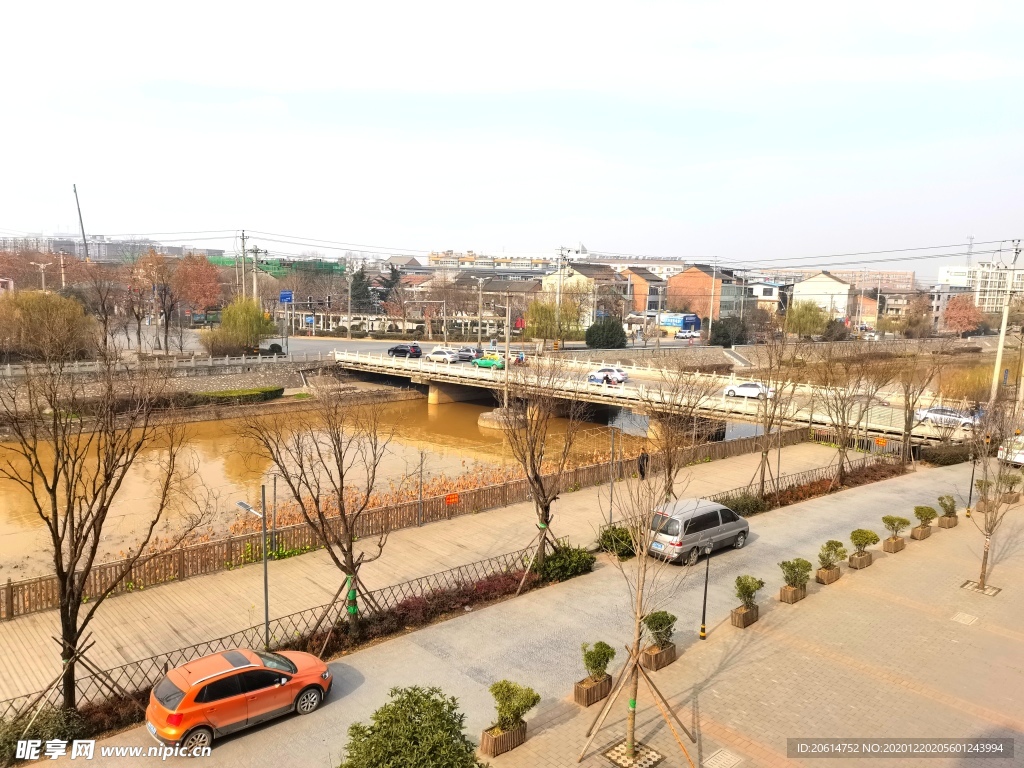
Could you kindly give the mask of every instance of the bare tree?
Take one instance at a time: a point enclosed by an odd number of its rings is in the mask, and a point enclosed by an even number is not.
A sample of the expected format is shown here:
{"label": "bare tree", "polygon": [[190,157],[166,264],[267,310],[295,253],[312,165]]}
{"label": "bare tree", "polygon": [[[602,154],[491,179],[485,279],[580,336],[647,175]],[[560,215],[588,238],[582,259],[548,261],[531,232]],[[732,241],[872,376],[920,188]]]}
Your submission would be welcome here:
{"label": "bare tree", "polygon": [[[175,547],[210,516],[211,500],[201,492],[189,491],[196,464],[190,460],[186,428],[172,414],[158,412],[165,399],[166,382],[155,369],[119,367],[111,357],[101,357],[99,379],[88,384],[71,373],[63,357],[49,356],[22,377],[0,379],[0,423],[12,437],[0,446],[0,477],[12,482],[28,499],[47,532],[57,586],[64,670],[61,682],[64,708],[76,707],[76,658],[83,635],[107,596],[136,569],[155,556]],[[99,593],[86,592],[109,518],[126,478],[142,463],[153,473],[148,482],[155,499],[144,526]],[[158,544],[153,534],[170,513],[176,513],[176,530]]]}
{"label": "bare tree", "polygon": [[[509,444],[510,451],[523,470],[535,505],[538,533],[537,563],[543,563],[547,540],[555,541],[550,531],[552,517],[551,508],[562,490],[563,474],[567,468],[574,442],[584,422],[589,407],[578,396],[580,384],[578,378],[572,375],[563,359],[552,357],[538,357],[527,367],[503,371],[508,378],[508,405],[496,411],[498,420]],[[500,400],[504,395],[504,387],[495,387],[495,394]]]}
{"label": "bare tree", "polygon": [[388,529],[382,524],[374,534],[362,535],[362,522],[378,483],[378,472],[394,432],[385,425],[383,402],[352,406],[346,404],[338,387],[317,387],[314,406],[306,411],[284,415],[251,415],[243,418],[239,434],[255,443],[257,454],[272,461],[296,503],[305,522],[336,567],[351,584],[347,602],[350,632],[358,633],[356,590],[363,587],[358,572],[362,566],[379,558],[387,541]]}
{"label": "bare tree", "polygon": [[916,415],[922,398],[940,374],[948,353],[950,343],[943,344],[930,354],[924,354],[917,343],[903,341],[890,344],[887,349],[898,356],[895,368],[894,383],[903,399],[902,414],[902,460],[905,466],[912,460],[911,445],[913,430],[922,422]]}

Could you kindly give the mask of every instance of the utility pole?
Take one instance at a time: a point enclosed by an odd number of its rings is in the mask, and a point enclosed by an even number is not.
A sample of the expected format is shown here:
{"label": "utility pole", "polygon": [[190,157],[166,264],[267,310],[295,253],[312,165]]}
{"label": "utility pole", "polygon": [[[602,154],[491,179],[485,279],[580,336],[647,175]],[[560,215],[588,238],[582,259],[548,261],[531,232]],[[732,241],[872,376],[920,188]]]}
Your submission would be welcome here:
{"label": "utility pole", "polygon": [[[1006,292],[1004,298],[1002,317],[998,344],[989,401],[990,405],[995,402],[998,392],[999,382],[1002,366],[1003,347],[1006,335],[1013,282],[1016,270],[1016,264],[1021,252],[1020,241],[1014,240],[1014,258],[1006,279]],[[1018,401],[1020,396],[1018,392]]]}
{"label": "utility pole", "polygon": [[46,276],[45,271],[46,267],[50,266],[53,263],[39,263],[31,262],[30,265],[36,266],[40,268],[41,278],[41,289],[44,293],[46,290]]}
{"label": "utility pole", "polygon": [[483,284],[487,278],[477,278],[479,290],[478,307],[478,348],[482,348],[482,322],[483,300]]}
{"label": "utility pole", "polygon": [[561,300],[563,273],[563,259],[566,249],[560,246],[557,265],[558,273],[558,278],[556,292],[556,346],[560,349],[561,325]]}
{"label": "utility pole", "polygon": [[655,349],[660,352],[660,342],[662,333],[661,324],[662,299],[663,297],[663,287],[660,286],[657,288],[658,292],[658,307],[656,319],[655,338]]}
{"label": "utility pole", "polygon": [[711,332],[713,324],[714,307],[715,285],[717,277],[717,260],[713,266],[711,290],[708,324],[708,342],[710,345]]}
{"label": "utility pole", "polygon": [[973,247],[974,236],[968,236],[968,249],[966,257],[966,265],[969,269],[971,267],[971,263]]}
{"label": "utility pole", "polygon": [[246,296],[245,271],[246,236],[244,228],[241,233],[241,261],[240,265],[241,269],[241,278],[240,282],[242,299],[244,300]]}
{"label": "utility pole", "polygon": [[[253,299],[259,307],[260,299],[260,294],[258,288],[258,283],[257,279],[258,275],[257,264],[257,259],[260,252],[267,254],[266,249],[261,249],[255,246],[249,250],[253,256],[252,279],[252,295]],[[244,262],[244,251],[243,253],[243,264]]]}
{"label": "utility pole", "polygon": [[511,313],[510,292],[506,290],[506,312],[505,335],[505,350],[504,373],[504,408],[508,410],[509,404],[509,369],[511,365],[510,354],[510,335]]}
{"label": "utility pole", "polygon": [[60,265],[61,287],[63,291],[66,287],[65,266],[65,253],[62,249],[59,253]]}
{"label": "utility pole", "polygon": [[77,188],[75,184],[73,184],[73,189],[76,201],[76,207],[78,214],[80,225],[81,234],[83,239],[84,255],[87,262],[89,261],[88,244],[86,237],[80,206],[79,199],[77,193]]}
{"label": "utility pole", "polygon": [[347,325],[347,339],[352,340],[352,279],[352,274],[346,270],[347,286],[347,296],[348,300],[347,305],[348,320]]}

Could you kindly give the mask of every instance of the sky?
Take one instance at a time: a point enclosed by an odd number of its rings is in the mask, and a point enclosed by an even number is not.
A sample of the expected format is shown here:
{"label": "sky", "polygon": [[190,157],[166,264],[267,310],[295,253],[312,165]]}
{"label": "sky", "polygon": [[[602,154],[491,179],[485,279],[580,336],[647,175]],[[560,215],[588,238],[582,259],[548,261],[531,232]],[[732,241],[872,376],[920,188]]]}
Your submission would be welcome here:
{"label": "sky", "polygon": [[[961,262],[968,235],[981,255],[1022,234],[1024,5],[1018,2],[756,2],[278,3],[180,2],[164,4],[94,2],[4,3],[0,9],[0,90],[6,103],[0,125],[0,235],[77,229],[72,184],[77,184],[88,233],[139,236],[232,249],[240,229],[281,234],[291,243],[254,240],[271,251],[305,251],[314,238],[328,256],[355,245],[415,255],[437,249],[547,253],[581,243],[592,252],[673,257],[756,266],[892,266],[934,277],[940,264]],[[938,245],[935,251],[835,256]]]}

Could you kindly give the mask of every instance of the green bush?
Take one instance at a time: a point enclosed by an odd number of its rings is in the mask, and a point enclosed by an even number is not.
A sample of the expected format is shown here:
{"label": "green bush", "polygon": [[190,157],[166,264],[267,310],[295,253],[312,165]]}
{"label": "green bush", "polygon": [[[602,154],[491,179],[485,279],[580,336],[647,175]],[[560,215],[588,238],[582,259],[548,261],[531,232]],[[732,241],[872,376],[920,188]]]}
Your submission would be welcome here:
{"label": "green bush", "polygon": [[596,682],[604,678],[607,673],[607,667],[616,655],[616,650],[603,641],[598,641],[591,648],[587,643],[582,644],[582,648],[584,665],[591,679]]}
{"label": "green bush", "polygon": [[597,321],[586,330],[585,339],[586,345],[591,348],[610,349],[617,349],[626,347],[626,335],[621,322],[617,318],[607,317]]}
{"label": "green bush", "polygon": [[1014,493],[1021,482],[1021,477],[1018,473],[1005,470],[999,474],[998,480],[998,484],[1005,488],[1005,491],[1009,493]]}
{"label": "green bush", "polygon": [[909,519],[892,515],[882,516],[882,521],[885,528],[891,533],[891,537],[895,539],[899,537],[901,532],[910,525]]}
{"label": "green bush", "polygon": [[746,492],[723,499],[721,503],[742,517],[746,517],[767,511],[772,507],[770,501],[761,498],[755,494]]}
{"label": "green bush", "polygon": [[255,388],[196,393],[193,397],[195,404],[199,405],[206,404],[214,405],[223,404],[232,404],[236,405],[263,402],[281,397],[284,391],[284,387],[270,386]]}
{"label": "green bush", "polygon": [[22,735],[31,716],[25,715],[8,720],[0,718],[0,765],[12,765],[15,761],[17,742],[23,739],[40,741],[44,743],[49,740],[72,741],[90,736],[88,726],[77,711],[51,706],[45,706],[40,709],[27,734]]}
{"label": "green bush", "polygon": [[987,499],[988,495],[994,484],[993,481],[985,479],[979,479],[975,481],[975,486],[982,498],[983,499]]}
{"label": "green bush", "polygon": [[541,566],[534,562],[534,569],[540,576],[542,580],[547,582],[564,581],[592,571],[596,558],[584,548],[572,546],[559,546],[547,554]]}
{"label": "green bush", "polygon": [[855,548],[857,553],[863,553],[867,546],[875,545],[880,541],[879,536],[872,531],[864,529],[857,529],[851,532],[850,539]]}
{"label": "green bush", "polygon": [[676,616],[665,611],[654,611],[643,618],[643,622],[658,648],[663,648],[670,644],[674,631],[674,627],[677,620]]}
{"label": "green bush", "polygon": [[[495,701],[497,712],[497,721],[496,726],[502,733],[511,730],[521,723],[525,714],[539,703],[541,697],[532,689],[507,680],[502,680],[491,685],[489,690]],[[411,765],[415,763],[402,762],[401,765]]]}
{"label": "green bush", "polygon": [[737,597],[741,602],[743,606],[749,609],[755,607],[755,602],[756,594],[765,584],[764,580],[748,575],[737,576],[735,583],[735,593]]}
{"label": "green bush", "polygon": [[938,514],[936,510],[929,506],[915,506],[914,511],[914,515],[920,522],[921,526],[926,527],[930,525],[931,521],[935,519]]}
{"label": "green bush", "polygon": [[969,460],[970,456],[970,447],[966,445],[940,445],[926,447],[921,450],[920,456],[921,460],[937,466],[947,466],[965,462]]}
{"label": "green bush", "polygon": [[819,564],[822,569],[831,569],[840,561],[847,557],[847,550],[839,540],[828,540],[821,548],[818,555],[818,560]]}
{"label": "green bush", "polygon": [[778,564],[783,572],[785,582],[789,587],[798,588],[805,586],[807,584],[812,568],[812,564],[806,560],[799,557],[789,561],[784,561]]}
{"label": "green bush", "polygon": [[391,688],[390,701],[372,713],[370,725],[356,722],[350,726],[345,760],[339,768],[377,768],[381,766],[416,766],[420,768],[483,768],[484,764],[475,757],[475,745],[464,733],[465,715],[458,710],[458,701],[453,697],[446,697],[439,688],[423,688],[414,686],[407,688]]}
{"label": "green bush", "polygon": [[635,556],[632,539],[627,528],[620,526],[611,526],[602,530],[598,540],[598,544],[601,550],[614,555],[619,560],[625,560]]}
{"label": "green bush", "polygon": [[937,498],[938,502],[943,511],[943,515],[949,517],[957,517],[957,505],[953,495],[944,495]]}

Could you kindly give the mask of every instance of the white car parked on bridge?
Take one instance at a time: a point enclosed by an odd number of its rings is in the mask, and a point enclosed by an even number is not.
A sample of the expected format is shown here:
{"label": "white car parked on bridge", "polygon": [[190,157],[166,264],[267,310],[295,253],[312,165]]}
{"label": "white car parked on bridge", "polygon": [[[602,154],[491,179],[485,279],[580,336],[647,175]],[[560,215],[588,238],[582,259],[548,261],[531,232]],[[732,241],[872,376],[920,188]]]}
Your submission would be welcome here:
{"label": "white car parked on bridge", "polygon": [[603,367],[603,368],[590,372],[587,377],[588,383],[607,384],[613,384],[618,385],[624,383],[628,377],[626,373],[619,368],[611,367]]}
{"label": "white car parked on bridge", "polygon": [[450,364],[459,362],[459,357],[458,352],[452,349],[443,347],[436,347],[425,357],[429,361]]}
{"label": "white car parked on bridge", "polygon": [[761,399],[772,398],[776,391],[758,382],[748,382],[746,383],[730,385],[725,391],[725,396],[730,397],[740,397]]}

